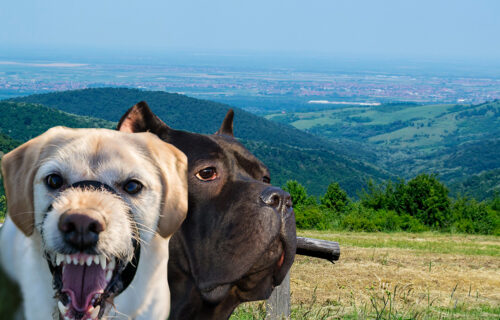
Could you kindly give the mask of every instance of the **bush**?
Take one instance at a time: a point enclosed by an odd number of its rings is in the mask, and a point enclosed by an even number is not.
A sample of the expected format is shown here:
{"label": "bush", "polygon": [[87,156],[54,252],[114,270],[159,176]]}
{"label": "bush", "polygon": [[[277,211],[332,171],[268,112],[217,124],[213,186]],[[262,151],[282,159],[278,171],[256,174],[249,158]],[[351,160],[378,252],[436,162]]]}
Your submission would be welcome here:
{"label": "bush", "polygon": [[306,206],[299,206],[295,208],[296,226],[300,229],[307,229],[326,230],[334,228],[334,213],[328,210],[324,210],[317,205],[308,205]]}
{"label": "bush", "polygon": [[364,231],[368,232],[379,231],[384,231],[388,232],[395,231],[399,231],[420,232],[428,230],[420,221],[408,214],[401,215],[392,210],[386,210],[384,209],[376,210],[357,205],[352,207],[352,209],[342,220],[341,224],[342,228],[352,231]]}
{"label": "bush", "polygon": [[499,211],[495,210],[496,206],[494,200],[490,206],[485,202],[478,203],[475,199],[469,199],[465,197],[460,197],[452,204],[452,218],[454,222],[452,228],[454,231],[466,233],[487,234],[493,234],[497,232],[500,226],[500,218]]}

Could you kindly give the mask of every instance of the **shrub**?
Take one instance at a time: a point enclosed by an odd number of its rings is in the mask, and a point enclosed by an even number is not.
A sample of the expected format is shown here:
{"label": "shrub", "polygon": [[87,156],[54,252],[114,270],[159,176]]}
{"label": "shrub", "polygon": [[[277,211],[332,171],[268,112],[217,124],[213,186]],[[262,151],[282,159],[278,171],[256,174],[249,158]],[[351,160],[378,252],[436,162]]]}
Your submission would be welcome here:
{"label": "shrub", "polygon": [[296,226],[300,229],[306,229],[327,230],[333,228],[334,213],[328,210],[324,210],[317,205],[309,205],[305,206],[299,206],[295,208]]}
{"label": "shrub", "polygon": [[499,213],[498,211],[494,209],[494,204],[489,207],[486,202],[478,202],[474,199],[469,199],[465,197],[460,197],[452,204],[452,218],[454,222],[452,227],[456,232],[485,234],[494,234],[499,227],[500,222]]}
{"label": "shrub", "polygon": [[414,217],[413,217],[408,214],[403,214],[401,215],[392,210],[386,210],[384,209],[376,210],[357,205],[352,207],[352,210],[342,219],[341,224],[342,228],[352,231],[364,231],[368,232],[379,231],[400,231],[421,232],[428,229],[419,221]]}

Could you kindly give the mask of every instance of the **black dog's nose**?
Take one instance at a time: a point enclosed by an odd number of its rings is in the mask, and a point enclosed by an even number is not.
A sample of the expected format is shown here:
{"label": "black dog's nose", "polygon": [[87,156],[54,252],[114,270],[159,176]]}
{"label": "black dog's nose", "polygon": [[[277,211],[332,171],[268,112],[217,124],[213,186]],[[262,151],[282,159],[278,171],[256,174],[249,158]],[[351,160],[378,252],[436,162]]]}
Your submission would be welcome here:
{"label": "black dog's nose", "polygon": [[292,207],[292,202],[290,194],[279,188],[275,187],[268,187],[261,193],[260,197],[263,202],[267,205],[272,207],[277,210],[288,209]]}
{"label": "black dog's nose", "polygon": [[66,213],[61,215],[58,226],[59,230],[62,232],[64,241],[76,249],[82,251],[86,249],[94,247],[97,243],[99,239],[99,235],[105,228],[104,221],[100,220],[99,218],[93,217],[87,214],[77,213],[66,214]]}

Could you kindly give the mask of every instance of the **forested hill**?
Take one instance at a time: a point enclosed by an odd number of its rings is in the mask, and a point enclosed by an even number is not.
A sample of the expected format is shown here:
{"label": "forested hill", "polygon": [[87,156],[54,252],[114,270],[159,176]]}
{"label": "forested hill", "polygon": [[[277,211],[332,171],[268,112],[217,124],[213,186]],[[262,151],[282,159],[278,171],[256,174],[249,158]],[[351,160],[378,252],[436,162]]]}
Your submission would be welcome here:
{"label": "forested hill", "polygon": [[208,134],[216,132],[229,108],[233,108],[235,112],[234,126],[235,136],[242,139],[261,141],[272,144],[282,144],[302,148],[318,148],[333,151],[340,156],[345,155],[354,158],[362,154],[365,159],[369,156],[370,151],[343,145],[306,133],[291,126],[274,122],[240,109],[224,104],[211,101],[192,98],[184,95],[159,91],[145,91],[136,89],[120,88],[94,88],[88,89],[40,94],[17,98],[10,101],[40,104],[74,114],[104,119],[110,121],[117,122],[127,109],[142,100],[146,101],[154,112],[168,125],[176,129]]}
{"label": "forested hill", "polygon": [[61,111],[41,105],[37,105],[28,103],[16,103],[4,101],[0,101],[0,132],[12,138],[23,142],[37,136],[52,127],[57,126],[64,126],[76,128],[89,128],[93,127],[100,128],[112,128],[116,125],[112,122],[100,119],[76,115]]}
{"label": "forested hill", "polygon": [[[316,137],[287,125],[272,122],[235,107],[235,135],[270,168],[274,185],[283,185],[288,179],[295,179],[303,183],[312,194],[317,195],[323,194],[330,183],[336,181],[353,196],[364,187],[369,177],[378,180],[391,178],[390,174],[359,159],[356,155],[364,150],[348,150],[344,146]],[[217,130],[230,106],[209,101],[190,98],[184,95],[119,88],[99,88],[35,95],[11,100],[19,103],[20,107],[41,108],[30,103],[40,104],[69,113],[103,119],[116,122],[129,107],[142,100],[146,101],[157,115],[173,128],[203,133],[212,133]],[[22,124],[15,125],[0,119],[0,129],[14,138],[18,136],[8,133],[13,125],[22,129]],[[23,115],[31,115],[33,121],[38,121],[37,112],[24,110]],[[47,125],[53,125],[49,117],[43,116]],[[98,126],[110,126],[107,122],[101,123],[97,120]],[[86,123],[82,126],[92,126]]]}

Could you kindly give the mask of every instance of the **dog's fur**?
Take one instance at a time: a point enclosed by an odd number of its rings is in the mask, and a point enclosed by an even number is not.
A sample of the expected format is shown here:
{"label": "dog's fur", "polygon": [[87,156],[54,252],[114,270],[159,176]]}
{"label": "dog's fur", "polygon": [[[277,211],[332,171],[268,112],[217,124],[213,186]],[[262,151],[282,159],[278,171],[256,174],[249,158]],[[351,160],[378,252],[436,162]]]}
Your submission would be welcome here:
{"label": "dog's fur", "polygon": [[[187,160],[185,155],[173,146],[163,142],[151,133],[130,134],[104,129],[72,129],[56,127],[31,140],[4,156],[2,160],[2,170],[8,205],[8,216],[0,233],[0,262],[7,275],[19,285],[23,299],[23,307],[20,313],[28,320],[62,319],[57,307],[58,301],[57,293],[53,287],[53,276],[49,267],[50,260],[54,264],[55,253],[70,254],[76,253],[67,247],[58,228],[58,224],[63,214],[77,213],[96,217],[105,222],[106,228],[99,235],[99,239],[93,251],[98,254],[119,259],[125,263],[130,263],[134,255],[134,247],[130,239],[135,238],[140,247],[140,256],[135,274],[129,286],[103,303],[99,318],[106,315],[114,319],[166,319],[170,306],[170,295],[167,283],[168,240],[184,220],[187,210]],[[110,192],[102,188],[71,188],[73,183],[84,180],[98,181],[113,188],[116,192]],[[46,177],[55,172],[62,176],[66,187],[59,190],[52,190],[47,186]],[[139,180],[144,186],[140,193],[134,195],[126,194],[122,185],[131,179]]]}
{"label": "dog's fur", "polygon": [[[171,129],[153,114],[145,102],[141,102],[130,109],[122,118],[118,126],[119,130],[131,132],[149,131],[156,134],[163,140],[174,145],[184,152],[188,158],[189,213],[180,230],[174,235],[170,243],[169,282],[172,294],[172,305],[171,320],[200,319],[227,319],[239,303],[246,301],[258,300],[268,298],[274,287],[281,283],[293,263],[296,247],[295,219],[289,195],[279,188],[270,186],[270,175],[268,169],[240,143],[233,136],[233,111],[229,111],[218,132],[213,135],[204,135]],[[203,181],[199,176],[206,168],[215,168],[217,173],[213,179]]]}

